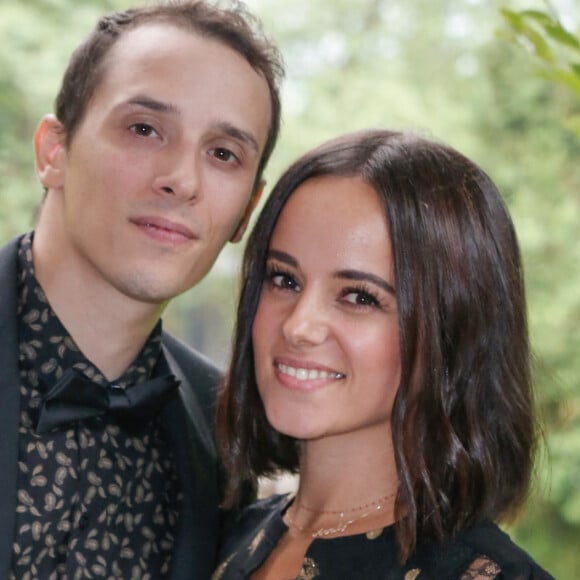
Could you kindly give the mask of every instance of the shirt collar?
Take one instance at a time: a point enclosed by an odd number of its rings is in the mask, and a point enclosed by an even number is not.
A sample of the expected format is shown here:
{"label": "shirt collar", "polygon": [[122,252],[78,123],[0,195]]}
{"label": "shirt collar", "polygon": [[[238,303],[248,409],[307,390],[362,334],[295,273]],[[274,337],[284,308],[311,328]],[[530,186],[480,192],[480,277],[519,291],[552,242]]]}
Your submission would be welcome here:
{"label": "shirt collar", "polygon": [[[45,345],[38,360],[34,362],[37,371],[41,371],[43,365],[51,364],[50,360],[57,360],[63,369],[73,367],[79,370],[99,384],[108,384],[107,380],[99,369],[84,355],[53,310],[44,292],[35,275],[32,254],[33,231],[22,237],[18,253],[19,285],[18,311],[20,322],[36,335],[45,337]],[[113,382],[120,387],[141,383],[149,378],[161,353],[162,321],[159,320],[138,355],[121,376]]]}

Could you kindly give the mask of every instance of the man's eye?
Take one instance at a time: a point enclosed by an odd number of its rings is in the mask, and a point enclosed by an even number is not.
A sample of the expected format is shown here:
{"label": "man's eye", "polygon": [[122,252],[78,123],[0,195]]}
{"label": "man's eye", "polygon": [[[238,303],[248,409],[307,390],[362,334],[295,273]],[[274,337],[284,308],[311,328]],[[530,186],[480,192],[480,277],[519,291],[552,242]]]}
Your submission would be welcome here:
{"label": "man's eye", "polygon": [[137,135],[145,137],[148,137],[152,135],[157,135],[156,131],[151,125],[144,123],[138,123],[131,126],[131,130]]}
{"label": "man's eye", "polygon": [[233,162],[238,160],[236,156],[231,150],[224,148],[219,148],[219,147],[211,150],[210,152],[213,156],[221,161],[228,162]]}

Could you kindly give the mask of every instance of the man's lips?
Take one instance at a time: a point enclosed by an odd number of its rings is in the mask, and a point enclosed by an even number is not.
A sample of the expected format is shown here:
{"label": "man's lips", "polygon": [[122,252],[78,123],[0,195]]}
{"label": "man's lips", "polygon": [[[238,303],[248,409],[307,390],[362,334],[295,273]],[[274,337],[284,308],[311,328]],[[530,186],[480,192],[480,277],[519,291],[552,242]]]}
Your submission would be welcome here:
{"label": "man's lips", "polygon": [[136,225],[145,228],[149,228],[152,230],[156,230],[161,234],[166,233],[170,235],[178,235],[191,240],[195,239],[195,236],[192,230],[183,224],[159,217],[145,216],[140,216],[129,220]]}

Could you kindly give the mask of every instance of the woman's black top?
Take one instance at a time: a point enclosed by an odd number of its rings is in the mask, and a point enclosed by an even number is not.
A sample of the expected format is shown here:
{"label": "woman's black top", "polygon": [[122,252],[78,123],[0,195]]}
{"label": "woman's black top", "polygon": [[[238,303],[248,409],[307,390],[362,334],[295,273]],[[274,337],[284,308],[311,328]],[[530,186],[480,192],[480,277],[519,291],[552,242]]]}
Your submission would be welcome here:
{"label": "woman's black top", "polygon": [[[306,553],[302,569],[296,579],[284,578],[279,580],[460,580],[491,578],[506,580],[554,580],[552,576],[537,565],[528,554],[513,543],[509,536],[489,521],[463,531],[444,544],[419,541],[415,552],[405,565],[398,564],[394,525],[372,533],[313,540]],[[275,495],[247,507],[227,534],[221,550],[220,563],[211,580],[235,580],[248,579],[264,562],[288,528],[281,518],[293,499],[291,495]]]}

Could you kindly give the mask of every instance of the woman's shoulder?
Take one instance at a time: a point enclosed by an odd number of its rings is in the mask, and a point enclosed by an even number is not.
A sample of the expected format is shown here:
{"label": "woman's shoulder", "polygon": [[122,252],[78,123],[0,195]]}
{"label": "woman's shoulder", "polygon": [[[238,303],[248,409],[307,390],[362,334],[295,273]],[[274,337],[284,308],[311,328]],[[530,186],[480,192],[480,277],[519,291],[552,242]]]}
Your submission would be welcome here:
{"label": "woman's shoulder", "polygon": [[485,522],[459,532],[454,538],[444,545],[435,546],[427,544],[420,549],[420,553],[428,569],[438,569],[437,577],[456,578],[462,580],[482,580],[489,578],[508,580],[555,580],[552,576],[538,565],[529,554],[512,541],[509,535],[492,522]]}
{"label": "woman's shoulder", "polygon": [[243,546],[253,545],[266,533],[277,536],[282,534],[285,527],[280,516],[293,497],[289,494],[277,494],[258,500],[244,508],[226,530],[222,545],[221,552],[222,557],[238,550]]}
{"label": "woman's shoulder", "polygon": [[292,498],[292,494],[275,494],[265,498],[259,499],[245,507],[240,513],[234,525],[237,527],[241,527],[249,525],[254,525],[260,523],[274,515],[280,514],[285,508]]}
{"label": "woman's shoulder", "polygon": [[460,535],[461,541],[473,548],[482,558],[492,561],[501,572],[500,578],[524,580],[528,579],[543,580],[553,580],[553,576],[538,565],[528,553],[511,540],[509,535],[492,522],[484,522],[465,531]]}

